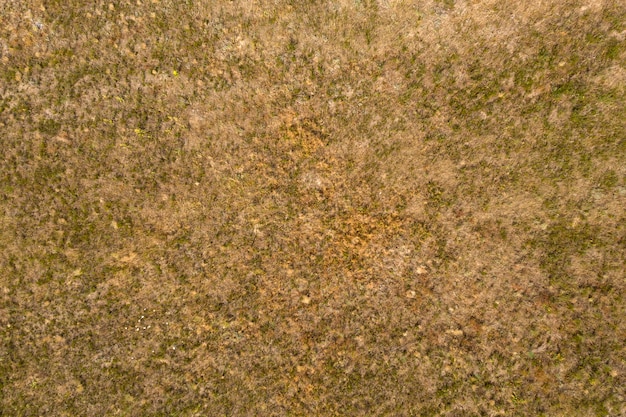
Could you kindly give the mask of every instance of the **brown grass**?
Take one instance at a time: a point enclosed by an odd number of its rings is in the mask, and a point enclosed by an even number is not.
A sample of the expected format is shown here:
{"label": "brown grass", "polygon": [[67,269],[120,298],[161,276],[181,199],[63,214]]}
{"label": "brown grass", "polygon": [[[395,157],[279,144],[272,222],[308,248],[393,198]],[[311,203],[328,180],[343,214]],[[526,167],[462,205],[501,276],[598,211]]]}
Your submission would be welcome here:
{"label": "brown grass", "polygon": [[0,323],[0,415],[15,416],[261,416],[626,416],[626,6],[609,0],[515,1],[477,0],[212,1],[204,0],[81,1],[0,0]]}

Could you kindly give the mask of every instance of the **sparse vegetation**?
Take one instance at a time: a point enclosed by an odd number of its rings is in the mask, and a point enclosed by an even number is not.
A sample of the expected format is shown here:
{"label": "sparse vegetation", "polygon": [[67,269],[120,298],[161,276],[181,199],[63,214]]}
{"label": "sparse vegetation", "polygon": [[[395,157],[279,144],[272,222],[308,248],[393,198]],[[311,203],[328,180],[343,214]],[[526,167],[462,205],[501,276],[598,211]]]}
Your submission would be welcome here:
{"label": "sparse vegetation", "polygon": [[271,416],[626,416],[626,6],[619,2],[588,0],[535,2],[438,0],[246,1],[206,0],[0,1],[0,302],[0,415],[15,416],[222,416],[264,415]]}

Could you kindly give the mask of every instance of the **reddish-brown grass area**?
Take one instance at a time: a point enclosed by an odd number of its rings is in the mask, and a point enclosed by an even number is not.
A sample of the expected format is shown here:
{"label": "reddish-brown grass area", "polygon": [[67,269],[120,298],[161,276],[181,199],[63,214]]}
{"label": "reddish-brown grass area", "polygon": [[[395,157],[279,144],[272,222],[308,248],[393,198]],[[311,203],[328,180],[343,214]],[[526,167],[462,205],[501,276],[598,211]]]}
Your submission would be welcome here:
{"label": "reddish-brown grass area", "polygon": [[0,416],[626,416],[626,5],[610,0],[520,1],[472,0],[214,1],[208,0],[0,1]]}

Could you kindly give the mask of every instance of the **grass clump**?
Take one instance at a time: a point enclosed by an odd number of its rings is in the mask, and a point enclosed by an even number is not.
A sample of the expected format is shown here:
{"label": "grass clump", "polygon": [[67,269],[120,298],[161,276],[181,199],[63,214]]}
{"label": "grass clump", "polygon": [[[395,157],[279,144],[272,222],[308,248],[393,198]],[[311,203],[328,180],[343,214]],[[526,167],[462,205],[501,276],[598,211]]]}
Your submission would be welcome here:
{"label": "grass clump", "polygon": [[626,179],[624,7],[618,2],[544,2],[388,1],[298,2],[189,1],[29,2],[3,3],[0,30],[0,127],[3,131],[0,180],[0,408],[6,415],[362,415],[609,416],[625,414],[624,292]]}

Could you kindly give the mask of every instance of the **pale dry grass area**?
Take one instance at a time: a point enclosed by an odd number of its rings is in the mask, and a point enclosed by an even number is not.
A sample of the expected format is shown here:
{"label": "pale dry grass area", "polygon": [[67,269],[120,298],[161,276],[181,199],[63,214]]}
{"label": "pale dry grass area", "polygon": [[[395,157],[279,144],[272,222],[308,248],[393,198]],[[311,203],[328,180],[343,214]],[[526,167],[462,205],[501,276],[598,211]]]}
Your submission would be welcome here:
{"label": "pale dry grass area", "polygon": [[626,416],[626,3],[607,0],[345,0],[341,1],[111,0],[0,0],[0,416]]}

